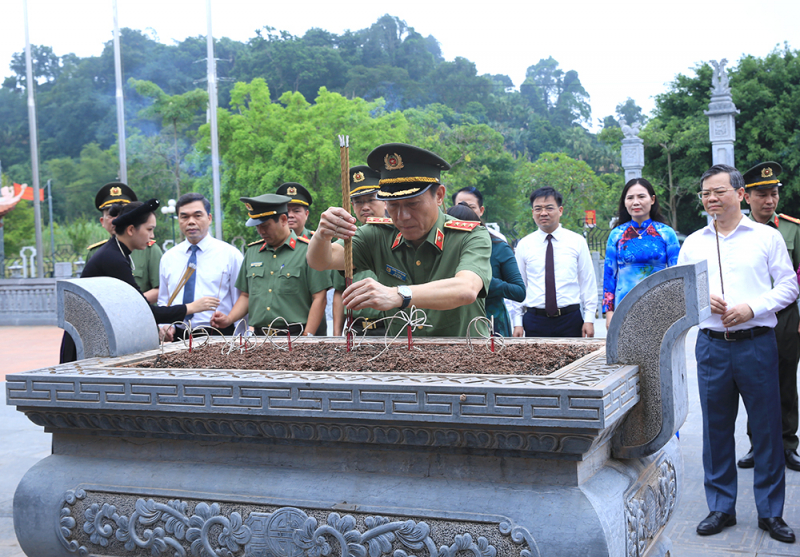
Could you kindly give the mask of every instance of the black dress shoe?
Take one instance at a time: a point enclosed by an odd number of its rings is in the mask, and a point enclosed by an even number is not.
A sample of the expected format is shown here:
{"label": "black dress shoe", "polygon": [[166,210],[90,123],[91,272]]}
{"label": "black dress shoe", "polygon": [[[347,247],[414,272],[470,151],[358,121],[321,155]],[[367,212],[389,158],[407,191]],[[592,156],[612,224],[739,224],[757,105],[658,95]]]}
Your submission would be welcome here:
{"label": "black dress shoe", "polygon": [[[735,515],[725,513],[718,511],[713,511],[697,526],[697,533],[704,536],[718,534],[726,527],[736,525],[736,519]],[[766,519],[769,520],[776,520],[774,519]]]}
{"label": "black dress shoe", "polygon": [[786,467],[794,471],[800,471],[800,457],[795,450],[785,450],[785,457]]}
{"label": "black dress shoe", "polygon": [[752,446],[747,454],[737,461],[737,467],[744,469],[754,468],[754,452]]}
{"label": "black dress shoe", "polygon": [[795,535],[792,530],[781,517],[774,517],[772,518],[758,518],[758,524],[759,528],[768,532],[772,538],[785,543],[795,543]]}

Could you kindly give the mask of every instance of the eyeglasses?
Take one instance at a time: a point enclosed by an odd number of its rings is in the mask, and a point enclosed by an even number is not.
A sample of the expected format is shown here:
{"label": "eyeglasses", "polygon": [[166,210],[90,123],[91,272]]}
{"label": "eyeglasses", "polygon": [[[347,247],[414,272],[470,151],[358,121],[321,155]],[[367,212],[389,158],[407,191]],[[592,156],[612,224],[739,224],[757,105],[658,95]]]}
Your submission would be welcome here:
{"label": "eyeglasses", "polygon": [[721,197],[730,191],[734,191],[734,188],[728,188],[722,189],[721,187],[720,189],[710,190],[703,190],[697,194],[699,199],[702,200],[708,199],[712,194],[717,197]]}
{"label": "eyeglasses", "polygon": [[557,207],[552,205],[541,207],[543,206],[533,206],[532,210],[534,214],[547,213],[551,213],[557,211]]}

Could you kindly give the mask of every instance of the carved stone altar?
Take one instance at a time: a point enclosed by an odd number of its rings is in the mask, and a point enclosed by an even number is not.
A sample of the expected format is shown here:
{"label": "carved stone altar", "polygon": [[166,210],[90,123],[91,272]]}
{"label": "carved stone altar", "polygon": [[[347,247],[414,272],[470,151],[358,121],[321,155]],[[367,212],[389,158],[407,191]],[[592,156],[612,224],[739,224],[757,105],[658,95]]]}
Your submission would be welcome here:
{"label": "carved stone altar", "polygon": [[[53,434],[53,454],[34,466],[21,481],[14,499],[14,523],[21,546],[29,557],[84,555],[145,555],[281,557],[544,556],[579,555],[639,556],[665,555],[671,545],[662,533],[680,496],[683,465],[675,432],[685,418],[686,390],[683,356],[685,330],[709,314],[705,265],[669,268],[626,296],[612,320],[608,347],[598,340],[574,340],[599,347],[597,351],[547,376],[516,376],[410,373],[376,373],[150,369],[134,365],[161,352],[157,349],[114,357],[99,357],[7,377],[7,401]],[[462,341],[457,339],[427,339],[416,344]],[[639,327],[644,317],[653,327]]]}

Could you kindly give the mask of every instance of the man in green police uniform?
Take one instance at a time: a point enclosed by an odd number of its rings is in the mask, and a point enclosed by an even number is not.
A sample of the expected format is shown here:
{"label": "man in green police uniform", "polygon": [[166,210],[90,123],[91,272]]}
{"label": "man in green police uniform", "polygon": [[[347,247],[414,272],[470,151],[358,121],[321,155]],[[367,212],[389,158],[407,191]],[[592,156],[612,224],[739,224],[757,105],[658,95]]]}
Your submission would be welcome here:
{"label": "man in green police uniform", "polygon": [[[797,453],[798,405],[797,377],[798,363],[800,359],[800,315],[797,304],[793,303],[777,313],[778,321],[775,330],[778,349],[780,397],[781,402],[782,434],[786,465],[791,470],[800,471],[800,458]],[[751,208],[750,219],[778,229],[784,239],[795,273],[800,267],[800,220],[783,214],[776,214],[779,198],[779,188],[782,184],[777,180],[783,168],[777,162],[763,162],[744,173],[745,189],[745,199]],[[754,466],[752,443],[750,451],[737,463],[740,468],[750,468]],[[751,431],[748,423],[748,436],[761,433]]]}
{"label": "man in green police uniform", "polygon": [[[457,221],[439,210],[446,188],[439,182],[440,172],[451,168],[448,163],[433,153],[406,144],[387,144],[374,149],[367,158],[368,166],[381,172],[379,199],[386,200],[388,212],[393,222],[392,227],[368,224],[357,230],[354,218],[341,208],[331,207],[322,214],[319,226],[309,245],[308,262],[315,269],[344,269],[344,246],[329,243],[333,237],[352,238],[354,271],[369,269],[376,273],[379,281],[367,278],[351,285],[343,292],[343,303],[350,309],[374,308],[391,315],[412,305],[426,312],[428,326],[414,332],[424,336],[466,336],[469,322],[478,317],[485,317],[484,301],[491,278],[491,241],[487,231],[478,223]],[[397,319],[390,327],[390,334],[397,333],[402,325]],[[485,323],[481,323],[478,330],[489,333]]]}
{"label": "man in green police uniform", "polygon": [[[133,271],[134,279],[149,304],[155,304],[158,298],[159,276],[159,265],[163,252],[153,239],[145,250],[133,250],[130,257],[134,267]],[[103,186],[98,192],[95,199],[95,206],[101,213],[99,220],[104,229],[113,236],[115,231],[111,222],[115,219],[109,215],[111,208],[118,204],[126,204],[138,200],[132,189],[122,182],[113,182]],[[87,262],[99,247],[105,244],[109,239],[87,246],[88,251]]]}
{"label": "man in green police uniform", "polygon": [[[350,168],[350,197],[358,223],[380,225],[390,227],[392,222],[390,218],[386,218],[385,201],[378,199],[377,195],[379,188],[380,172],[371,169],[367,166],[358,166]],[[354,324],[358,333],[365,329],[368,336],[384,336],[386,331],[386,322],[374,323],[374,321],[384,317],[384,313],[369,307],[353,312]],[[333,302],[333,313],[334,335],[341,336],[344,328],[345,312],[342,300],[342,293],[346,288],[345,279],[342,273],[334,271],[333,276],[334,293]],[[377,276],[372,270],[361,270],[354,274],[353,281],[357,282],[366,278],[377,280]]]}
{"label": "man in green police uniform", "polygon": [[[240,198],[247,208],[249,219],[246,224],[257,228],[262,240],[249,245],[244,257],[235,286],[242,292],[228,316],[217,311],[212,318],[212,326],[221,329],[229,326],[249,313],[249,322],[258,335],[277,318],[282,317],[290,324],[297,324],[289,327],[291,334],[299,334],[301,324],[306,335],[315,334],[324,315],[326,290],[332,286],[329,273],[321,273],[310,268],[306,262],[307,240],[300,238],[289,228],[287,214],[289,197],[272,194],[266,194],[253,198]],[[272,325],[276,328],[285,328],[286,324],[279,320]]]}

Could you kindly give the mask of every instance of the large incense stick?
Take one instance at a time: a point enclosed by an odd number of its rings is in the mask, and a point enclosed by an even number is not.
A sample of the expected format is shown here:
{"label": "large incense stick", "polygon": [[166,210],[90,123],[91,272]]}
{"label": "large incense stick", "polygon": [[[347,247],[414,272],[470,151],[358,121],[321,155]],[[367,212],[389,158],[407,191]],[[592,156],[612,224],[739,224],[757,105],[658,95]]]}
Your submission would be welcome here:
{"label": "large incense stick", "polygon": [[[342,207],[348,214],[351,212],[350,193],[349,152],[349,136],[339,135],[341,172]],[[344,265],[345,287],[351,286],[353,281],[353,271],[352,238],[344,238]],[[352,328],[353,316],[352,309],[347,309],[346,329],[347,351],[350,352],[352,345]]]}
{"label": "large incense stick", "polygon": [[[715,214],[711,216],[713,216],[716,241],[717,252],[720,278],[722,299],[725,300],[724,286],[722,270],[721,254],[720,250],[719,237],[717,215]],[[726,329],[727,332],[727,326]]]}
{"label": "large incense stick", "polygon": [[171,306],[175,298],[178,293],[184,286],[196,269],[196,265],[194,263],[190,263],[187,267],[179,283],[176,288],[170,296],[168,300],[167,306]]}

